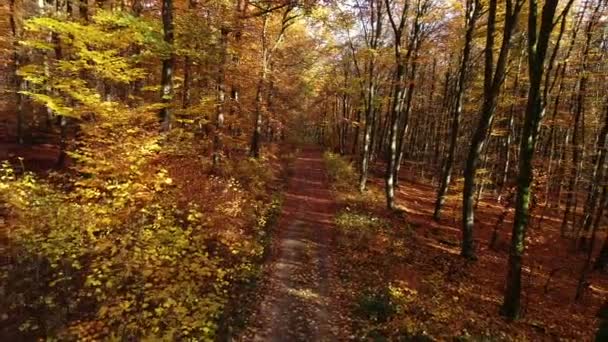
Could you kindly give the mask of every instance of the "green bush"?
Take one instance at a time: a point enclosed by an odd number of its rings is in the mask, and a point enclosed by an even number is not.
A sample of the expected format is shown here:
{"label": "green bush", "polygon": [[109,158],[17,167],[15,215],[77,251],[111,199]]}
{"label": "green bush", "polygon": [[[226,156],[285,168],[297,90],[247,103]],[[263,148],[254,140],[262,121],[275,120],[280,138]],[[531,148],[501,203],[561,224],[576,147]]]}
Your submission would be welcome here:
{"label": "green bush", "polygon": [[382,289],[380,290],[368,290],[358,298],[356,311],[358,315],[368,320],[381,323],[387,322],[397,311],[397,306],[392,301],[390,292],[386,289]]}
{"label": "green bush", "polygon": [[223,174],[234,179],[243,187],[248,189],[255,194],[263,193],[264,187],[271,179],[272,181],[273,174],[267,163],[263,160],[252,158],[245,158],[247,159],[227,160],[223,168]]}
{"label": "green bush", "polygon": [[329,175],[333,182],[336,189],[350,189],[356,186],[357,180],[357,175],[354,169],[352,164],[339,155],[329,152],[325,152],[324,155],[325,164]]}

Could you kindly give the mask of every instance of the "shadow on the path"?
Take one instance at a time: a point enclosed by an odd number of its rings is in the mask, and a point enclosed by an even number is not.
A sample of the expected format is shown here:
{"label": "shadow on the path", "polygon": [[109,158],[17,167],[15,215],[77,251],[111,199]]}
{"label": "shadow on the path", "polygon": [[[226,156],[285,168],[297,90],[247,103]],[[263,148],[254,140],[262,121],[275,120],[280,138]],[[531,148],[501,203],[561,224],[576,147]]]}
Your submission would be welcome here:
{"label": "shadow on the path", "polygon": [[314,150],[304,150],[294,164],[294,176],[290,180],[285,197],[284,205],[278,228],[279,232],[275,246],[271,269],[258,315],[253,339],[257,341],[320,341],[327,340],[328,276],[329,230],[332,229],[335,206],[328,186],[320,151]]}

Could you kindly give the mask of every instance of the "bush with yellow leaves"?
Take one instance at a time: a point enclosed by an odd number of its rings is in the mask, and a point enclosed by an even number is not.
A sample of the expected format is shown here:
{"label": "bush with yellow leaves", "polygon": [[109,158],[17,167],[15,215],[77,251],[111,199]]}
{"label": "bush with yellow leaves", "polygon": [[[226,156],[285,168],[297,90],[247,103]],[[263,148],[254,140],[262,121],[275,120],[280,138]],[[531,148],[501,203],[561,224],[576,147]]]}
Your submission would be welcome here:
{"label": "bush with yellow leaves", "polygon": [[78,177],[41,179],[31,174],[17,175],[7,163],[0,169],[0,201],[7,209],[6,255],[10,259],[0,267],[0,322],[24,337],[58,337],[62,339],[79,339],[87,337],[145,338],[214,340],[226,307],[238,297],[240,285],[253,283],[257,278],[269,235],[266,229],[280,209],[280,199],[268,200],[266,184],[274,178],[266,161],[225,161],[229,175],[208,179],[224,197],[214,198],[218,206],[204,211],[195,204],[177,205],[180,192],[167,170],[154,162],[168,142],[156,135],[135,129],[123,136],[122,144],[104,144],[91,137],[74,155]]}

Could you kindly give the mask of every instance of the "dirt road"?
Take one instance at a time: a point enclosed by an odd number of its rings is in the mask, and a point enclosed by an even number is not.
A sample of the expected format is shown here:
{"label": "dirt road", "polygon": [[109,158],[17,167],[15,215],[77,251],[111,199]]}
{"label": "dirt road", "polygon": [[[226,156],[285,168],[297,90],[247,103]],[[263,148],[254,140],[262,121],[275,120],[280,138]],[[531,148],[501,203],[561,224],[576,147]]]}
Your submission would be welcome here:
{"label": "dirt road", "polygon": [[346,331],[340,331],[339,325],[334,321],[338,315],[332,312],[336,308],[332,304],[330,284],[336,265],[331,264],[331,242],[333,235],[333,222],[336,206],[329,188],[321,151],[310,147],[299,153],[294,165],[294,171],[287,188],[282,214],[279,220],[267,278],[263,287],[262,300],[250,326],[239,340],[246,341],[334,341],[344,339]]}

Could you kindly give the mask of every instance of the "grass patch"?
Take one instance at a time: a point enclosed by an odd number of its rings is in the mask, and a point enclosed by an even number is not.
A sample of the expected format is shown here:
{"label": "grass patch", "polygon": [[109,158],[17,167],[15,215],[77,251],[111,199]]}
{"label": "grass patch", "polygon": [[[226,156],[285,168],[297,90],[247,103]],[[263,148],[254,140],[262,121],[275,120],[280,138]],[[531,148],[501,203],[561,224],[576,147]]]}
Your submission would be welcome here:
{"label": "grass patch", "polygon": [[352,231],[361,230],[373,231],[385,227],[389,224],[383,219],[367,213],[362,212],[352,211],[347,207],[345,210],[339,212],[336,216],[335,220],[338,227],[344,230]]}
{"label": "grass patch", "polygon": [[342,244],[352,249],[364,249],[368,247],[377,236],[379,231],[388,226],[386,222],[382,219],[367,213],[355,211],[351,211],[348,207],[344,210],[338,212],[335,218],[336,225],[340,230],[340,240]]}

